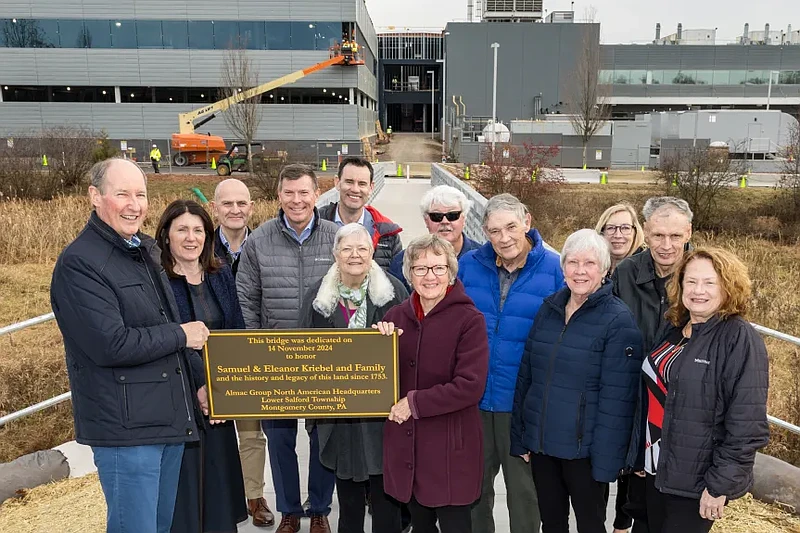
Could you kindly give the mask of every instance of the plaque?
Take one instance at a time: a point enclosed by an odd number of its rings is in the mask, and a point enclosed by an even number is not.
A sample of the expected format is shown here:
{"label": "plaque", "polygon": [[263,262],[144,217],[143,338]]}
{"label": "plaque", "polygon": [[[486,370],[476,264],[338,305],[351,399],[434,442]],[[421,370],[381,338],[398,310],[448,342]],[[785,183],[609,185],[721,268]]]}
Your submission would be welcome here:
{"label": "plaque", "polygon": [[215,419],[243,419],[353,417],[385,417],[397,401],[399,392],[397,367],[398,361],[397,335],[386,336],[373,329],[312,329],[308,330],[236,330],[212,331],[204,348],[207,389],[209,397],[209,416]]}

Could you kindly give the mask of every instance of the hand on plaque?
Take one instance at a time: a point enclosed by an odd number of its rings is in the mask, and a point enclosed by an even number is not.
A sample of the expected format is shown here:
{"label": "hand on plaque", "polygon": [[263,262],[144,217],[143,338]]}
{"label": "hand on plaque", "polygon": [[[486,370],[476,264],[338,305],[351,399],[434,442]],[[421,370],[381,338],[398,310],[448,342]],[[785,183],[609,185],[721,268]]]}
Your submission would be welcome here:
{"label": "hand on plaque", "polygon": [[405,397],[402,399],[391,408],[390,413],[388,419],[397,423],[401,424],[408,420],[412,415],[408,399],[409,398]]}
{"label": "hand on plaque", "polygon": [[394,322],[386,322],[382,321],[372,325],[372,329],[377,329],[382,335],[391,336],[396,330],[399,338],[403,334],[403,330],[399,328],[395,328]]}
{"label": "hand on plaque", "polygon": [[[197,396],[199,405],[202,412],[205,416],[209,415],[208,395],[206,386],[204,384],[197,392]],[[208,422],[213,425],[216,424],[221,424],[227,422],[224,420],[210,419]]]}

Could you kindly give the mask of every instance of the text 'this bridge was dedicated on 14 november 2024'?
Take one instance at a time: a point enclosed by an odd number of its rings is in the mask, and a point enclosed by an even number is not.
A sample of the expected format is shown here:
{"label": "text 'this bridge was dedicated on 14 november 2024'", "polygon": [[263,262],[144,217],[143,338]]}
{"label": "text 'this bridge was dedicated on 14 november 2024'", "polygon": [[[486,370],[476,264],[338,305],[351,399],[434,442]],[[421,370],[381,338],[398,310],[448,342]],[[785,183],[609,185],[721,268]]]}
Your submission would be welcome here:
{"label": "text 'this bridge was dedicated on 14 november 2024'", "polygon": [[283,330],[215,331],[211,333],[204,350],[211,417],[220,419],[259,418],[370,417],[386,416],[398,398],[397,362],[397,336],[385,336],[374,330],[315,329],[311,330]]}

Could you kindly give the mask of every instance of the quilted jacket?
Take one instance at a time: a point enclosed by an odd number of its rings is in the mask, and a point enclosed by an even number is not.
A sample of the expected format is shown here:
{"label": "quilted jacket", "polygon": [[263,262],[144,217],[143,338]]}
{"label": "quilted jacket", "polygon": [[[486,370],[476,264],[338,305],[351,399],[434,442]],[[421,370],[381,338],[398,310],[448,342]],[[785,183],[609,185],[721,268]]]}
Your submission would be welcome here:
{"label": "quilted jacket", "polygon": [[563,287],[563,276],[558,255],[546,249],[538,231],[534,229],[527,233],[533,244],[525,264],[509,291],[502,311],[500,311],[500,290],[496,255],[490,242],[486,243],[476,250],[467,253],[459,261],[459,276],[465,287],[465,291],[485,317],[490,349],[489,370],[485,391],[480,404],[481,411],[511,412],[518,371],[526,341],[534,319],[544,299]]}
{"label": "quilted jacket", "polygon": [[266,222],[253,231],[242,248],[236,278],[237,291],[247,329],[286,329],[297,328],[304,297],[310,288],[322,279],[334,262],[332,251],[334,240],[338,227],[335,223],[321,219],[315,208],[315,221],[309,237],[300,245],[283,222],[283,213],[281,209],[277,217]]}
{"label": "quilted jacket", "polygon": [[631,312],[623,302],[612,294],[611,284],[607,283],[598,288],[565,324],[565,308],[570,296],[570,289],[565,287],[545,301],[538,313],[526,345],[515,392],[511,434],[511,455],[521,455],[528,452],[540,453],[568,460],[590,458],[593,478],[599,482],[613,482],[624,465],[633,422],[643,357],[641,336]]}

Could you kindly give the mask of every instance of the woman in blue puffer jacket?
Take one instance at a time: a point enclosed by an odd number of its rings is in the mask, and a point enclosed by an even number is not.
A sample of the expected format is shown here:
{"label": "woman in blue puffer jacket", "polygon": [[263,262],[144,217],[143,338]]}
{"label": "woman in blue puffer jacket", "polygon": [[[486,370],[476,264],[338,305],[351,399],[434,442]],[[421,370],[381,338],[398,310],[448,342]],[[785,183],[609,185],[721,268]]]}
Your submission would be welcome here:
{"label": "woman in blue puffer jacket", "polygon": [[580,533],[605,533],[605,493],[607,484],[614,481],[624,466],[632,425],[642,361],[641,334],[628,307],[612,293],[612,286],[604,280],[610,265],[610,254],[607,242],[593,230],[583,229],[572,234],[565,243],[561,256],[561,264],[567,286],[545,300],[536,317],[528,338],[518,376],[512,413],[511,454],[521,456],[530,462],[539,500],[543,533],[567,533],[569,529],[569,505],[571,500]]}

